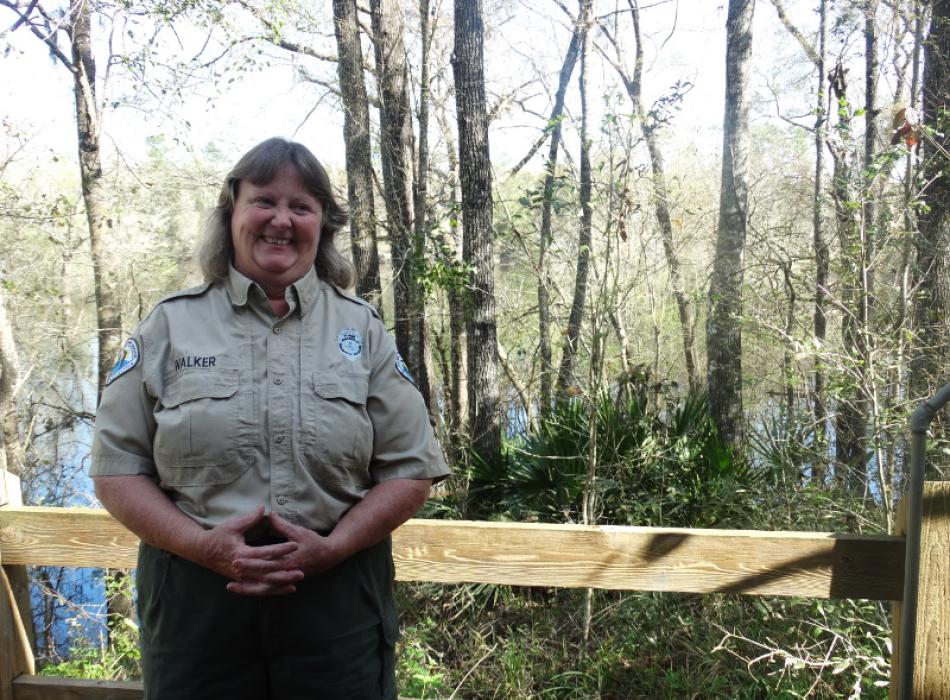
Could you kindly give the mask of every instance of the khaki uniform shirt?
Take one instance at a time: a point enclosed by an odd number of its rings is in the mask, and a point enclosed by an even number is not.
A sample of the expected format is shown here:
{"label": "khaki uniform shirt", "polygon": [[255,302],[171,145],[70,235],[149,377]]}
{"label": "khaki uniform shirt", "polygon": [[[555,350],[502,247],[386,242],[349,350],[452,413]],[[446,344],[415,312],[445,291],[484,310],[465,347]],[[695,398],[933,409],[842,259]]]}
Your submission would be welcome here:
{"label": "khaki uniform shirt", "polygon": [[318,279],[313,269],[285,292],[291,311],[278,320],[260,287],[232,268],[228,280],[179,292],[161,301],[140,325],[111,374],[96,417],[91,475],[145,474],[153,477],[180,509],[207,528],[262,505],[297,524],[321,532],[329,529],[377,483],[394,478],[439,479],[449,472],[435,439],[424,403],[382,322],[367,304]]}

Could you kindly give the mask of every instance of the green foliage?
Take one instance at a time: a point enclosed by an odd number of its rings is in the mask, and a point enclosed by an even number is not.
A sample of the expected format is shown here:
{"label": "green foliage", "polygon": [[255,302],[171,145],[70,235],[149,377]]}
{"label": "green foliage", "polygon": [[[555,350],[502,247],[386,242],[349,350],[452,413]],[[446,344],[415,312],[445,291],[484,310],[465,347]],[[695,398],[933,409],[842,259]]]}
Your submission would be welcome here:
{"label": "green foliage", "polygon": [[[421,584],[401,584],[397,590],[405,628],[403,648],[421,645],[438,664],[442,697],[536,699],[716,698],[722,699],[886,697],[888,673],[887,622],[883,605],[874,602],[754,598],[721,595],[645,594],[594,591],[594,615],[588,641],[583,641],[579,619],[565,612],[580,609],[585,593],[581,590]],[[408,685],[401,670],[400,695],[413,696],[417,686]],[[434,655],[430,644],[443,651]]]}
{"label": "green foliage", "polygon": [[71,630],[70,637],[74,641],[65,660],[47,665],[40,671],[40,675],[48,676],[100,680],[123,680],[139,678],[141,674],[140,665],[139,634],[138,626],[131,619],[123,619],[120,624],[113,627],[108,642],[103,639],[93,640],[84,634],[79,621],[75,618],[70,621]]}
{"label": "green foliage", "polygon": [[719,437],[710,418],[705,395],[696,392],[681,398],[651,397],[652,390],[643,385],[631,385],[614,396],[606,394],[589,403],[580,399],[561,401],[533,425],[522,439],[510,441],[501,455],[489,463],[474,458],[469,494],[474,516],[555,522],[580,520],[583,499],[588,483],[591,432],[596,435],[596,462],[593,483],[601,513],[601,523],[704,527],[741,520],[748,494],[760,476],[743,460],[735,456]]}
{"label": "green foliage", "polygon": [[441,655],[433,649],[433,645],[440,646],[442,641],[438,638],[438,627],[430,617],[404,629],[403,638],[399,646],[397,672],[397,684],[400,690],[400,694],[421,700],[443,697],[447,688],[443,682],[446,675],[442,669]]}

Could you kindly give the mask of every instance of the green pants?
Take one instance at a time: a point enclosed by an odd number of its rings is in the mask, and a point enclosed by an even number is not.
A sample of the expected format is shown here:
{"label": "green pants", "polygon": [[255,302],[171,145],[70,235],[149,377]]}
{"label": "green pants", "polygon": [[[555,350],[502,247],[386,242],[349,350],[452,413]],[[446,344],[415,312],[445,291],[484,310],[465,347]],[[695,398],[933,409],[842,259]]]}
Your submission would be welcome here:
{"label": "green pants", "polygon": [[330,571],[304,580],[293,594],[264,598],[234,595],[226,590],[226,578],[188,561],[143,543],[140,547],[137,580],[145,700],[396,700],[394,650],[398,627],[393,599],[393,566],[389,539],[357,554]]}

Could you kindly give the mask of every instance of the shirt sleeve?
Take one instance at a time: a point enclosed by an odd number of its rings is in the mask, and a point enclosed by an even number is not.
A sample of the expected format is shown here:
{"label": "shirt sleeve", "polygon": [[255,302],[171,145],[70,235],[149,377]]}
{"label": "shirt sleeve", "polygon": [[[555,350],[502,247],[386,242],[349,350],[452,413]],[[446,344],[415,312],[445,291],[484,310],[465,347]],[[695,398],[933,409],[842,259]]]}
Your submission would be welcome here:
{"label": "shirt sleeve", "polygon": [[90,476],[129,475],[145,474],[157,476],[152,447],[155,433],[155,422],[153,413],[155,400],[149,396],[145,378],[145,349],[140,332],[126,342],[122,356],[117,362],[104,389],[95,422],[90,471]]}
{"label": "shirt sleeve", "polygon": [[383,330],[383,341],[370,375],[367,402],[367,409],[374,428],[374,447],[370,467],[374,481],[378,482],[393,479],[431,479],[441,482],[450,472],[440,448],[435,438],[424,401],[397,352],[394,340]]}

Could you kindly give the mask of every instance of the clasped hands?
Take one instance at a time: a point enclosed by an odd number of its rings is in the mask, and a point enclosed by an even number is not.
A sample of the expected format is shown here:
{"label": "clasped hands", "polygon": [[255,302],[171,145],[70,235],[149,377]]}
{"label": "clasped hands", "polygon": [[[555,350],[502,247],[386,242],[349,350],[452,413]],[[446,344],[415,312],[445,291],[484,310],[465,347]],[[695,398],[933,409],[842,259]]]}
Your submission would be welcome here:
{"label": "clasped hands", "polygon": [[[301,579],[333,567],[342,559],[327,538],[305,528],[295,525],[273,513],[266,516],[262,505],[253,513],[228,520],[202,534],[198,549],[201,553],[200,564],[228,578],[227,590],[235,594],[255,596],[272,596],[293,593]],[[245,540],[246,533],[267,524],[271,533],[286,538],[287,542],[251,547]]]}

